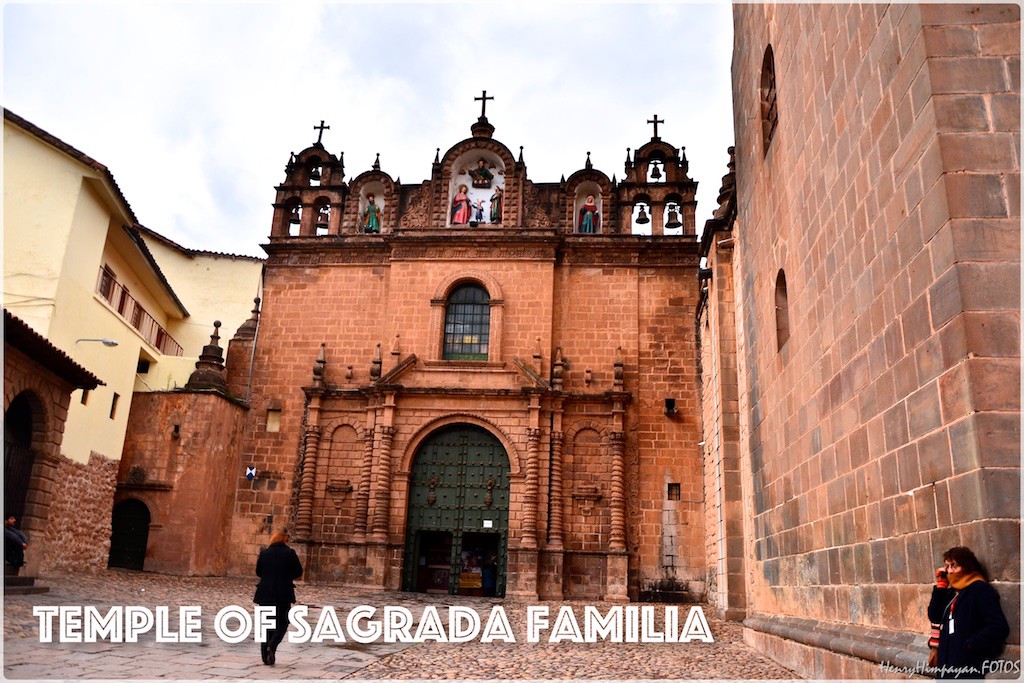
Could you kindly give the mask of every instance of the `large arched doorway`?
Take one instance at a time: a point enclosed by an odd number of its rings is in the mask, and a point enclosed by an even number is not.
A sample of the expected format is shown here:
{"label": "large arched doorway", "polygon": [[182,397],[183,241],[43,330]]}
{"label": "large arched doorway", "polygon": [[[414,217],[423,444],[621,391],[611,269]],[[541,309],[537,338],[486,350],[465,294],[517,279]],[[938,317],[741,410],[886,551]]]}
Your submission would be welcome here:
{"label": "large arched doorway", "polygon": [[509,460],[504,448],[495,436],[480,427],[462,424],[443,428],[426,439],[417,451],[411,475],[403,581],[404,590],[465,595],[504,596],[509,504]]}
{"label": "large arched doorway", "polygon": [[4,520],[13,515],[21,527],[35,457],[32,448],[33,426],[33,411],[29,396],[23,392],[14,398],[5,413],[4,424]]}
{"label": "large arched doorway", "polygon": [[112,516],[112,531],[108,567],[118,567],[143,571],[151,516],[148,507],[140,500],[129,498],[115,504]]}

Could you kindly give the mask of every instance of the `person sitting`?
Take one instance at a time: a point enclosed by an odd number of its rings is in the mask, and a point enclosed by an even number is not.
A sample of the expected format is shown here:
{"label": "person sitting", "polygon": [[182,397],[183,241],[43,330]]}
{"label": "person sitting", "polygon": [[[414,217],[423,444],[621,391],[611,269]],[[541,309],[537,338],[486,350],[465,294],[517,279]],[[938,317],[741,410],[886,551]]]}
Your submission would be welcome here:
{"label": "person sitting", "polygon": [[28,540],[27,536],[21,531],[15,527],[16,519],[12,514],[5,519],[4,540],[5,538],[4,551],[5,562],[12,567],[15,575],[19,572],[21,566],[25,564],[24,557],[24,553],[27,548]]}

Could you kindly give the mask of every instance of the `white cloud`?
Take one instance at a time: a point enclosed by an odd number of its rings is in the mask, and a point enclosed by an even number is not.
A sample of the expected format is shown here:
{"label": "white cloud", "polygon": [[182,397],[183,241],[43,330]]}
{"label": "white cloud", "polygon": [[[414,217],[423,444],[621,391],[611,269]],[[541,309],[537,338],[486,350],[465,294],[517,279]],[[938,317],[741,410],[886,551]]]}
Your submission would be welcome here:
{"label": "white cloud", "polygon": [[497,98],[487,106],[496,137],[516,152],[521,144],[532,180],[554,182],[583,166],[588,149],[597,168],[621,177],[626,147],[638,147],[651,137],[647,120],[654,112],[666,120],[660,130],[663,139],[687,149],[692,177],[699,181],[698,229],[713,210],[732,135],[730,88],[731,8],[727,5],[326,5],[303,3],[286,5],[8,5],[5,9],[5,106],[111,167],[142,223],[190,247],[255,254],[269,232],[275,185],[282,181],[287,156],[316,140],[312,127],[324,118],[330,127],[323,142],[334,153],[344,150],[347,176],[367,170],[379,151],[383,169],[409,183],[428,178],[436,146],[443,151],[466,136],[480,109],[473,99],[484,89]]}

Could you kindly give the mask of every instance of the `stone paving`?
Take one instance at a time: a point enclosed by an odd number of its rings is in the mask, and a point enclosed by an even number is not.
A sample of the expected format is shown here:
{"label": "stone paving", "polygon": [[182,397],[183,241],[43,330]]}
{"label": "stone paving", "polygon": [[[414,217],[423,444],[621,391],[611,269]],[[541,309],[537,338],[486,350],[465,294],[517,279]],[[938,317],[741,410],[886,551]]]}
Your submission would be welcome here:
{"label": "stone paving", "polygon": [[[5,596],[3,617],[4,639],[3,674],[9,679],[252,679],[256,680],[363,679],[792,679],[796,676],[743,644],[740,625],[714,619],[709,609],[705,613],[716,642],[676,644],[656,643],[482,643],[477,640],[464,644],[431,643],[282,643],[275,667],[263,666],[253,641],[233,644],[222,641],[213,631],[213,617],[223,606],[234,605],[250,608],[255,581],[235,578],[179,577],[110,569],[97,575],[45,576],[39,582],[52,588],[50,593],[24,596]],[[142,635],[137,643],[39,643],[38,620],[31,614],[33,605],[95,605],[102,614],[112,605],[171,606],[202,605],[203,639],[201,643],[156,643],[152,632]],[[322,606],[333,605],[341,619],[356,605],[400,605],[409,609],[417,621],[426,605],[436,605],[443,618],[449,605],[462,605],[475,609],[485,621],[493,605],[503,605],[517,639],[524,642],[526,605],[510,600],[367,591],[345,587],[298,585],[299,602],[310,606],[309,623],[314,624]],[[550,606],[552,618],[563,603],[538,603]],[[584,603],[568,603],[582,616]],[[597,605],[603,613],[609,605]]]}

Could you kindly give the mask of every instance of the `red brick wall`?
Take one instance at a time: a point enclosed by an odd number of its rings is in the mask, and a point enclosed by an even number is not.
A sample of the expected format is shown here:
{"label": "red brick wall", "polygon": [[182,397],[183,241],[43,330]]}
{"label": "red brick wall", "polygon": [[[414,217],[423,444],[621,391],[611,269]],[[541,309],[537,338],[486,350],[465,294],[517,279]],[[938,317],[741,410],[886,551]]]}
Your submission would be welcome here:
{"label": "red brick wall", "polygon": [[28,397],[33,415],[32,442],[35,458],[23,517],[17,523],[30,539],[24,572],[30,574],[57,568],[83,569],[105,567],[110,515],[111,493],[116,464],[96,455],[92,456],[88,465],[73,462],[59,454],[71,393],[74,387],[9,344],[5,344],[4,359],[4,412],[15,398],[23,394]]}
{"label": "red brick wall", "polygon": [[[151,525],[144,568],[148,570],[191,575],[217,575],[225,573],[227,546],[236,481],[244,478],[244,466],[239,461],[240,432],[245,408],[213,392],[191,393],[180,392],[138,393],[134,394],[118,481],[117,501],[134,497],[146,504],[151,513]],[[130,475],[134,467],[145,471],[144,482],[132,481]]]}
{"label": "red brick wall", "polygon": [[[918,632],[925,626],[932,575],[944,549],[962,543],[972,546],[989,566],[1011,623],[1016,625],[1019,594],[1019,11],[1015,6],[909,5],[739,5],[735,6],[734,100],[740,230],[735,256],[741,428],[752,535],[748,593],[753,611]],[[780,122],[767,154],[763,153],[758,95],[762,56],[769,43],[774,48]],[[780,353],[776,345],[774,285],[779,268],[786,272],[792,336]]]}
{"label": "red brick wall", "polygon": [[[517,357],[548,379],[557,346],[568,361],[564,389],[570,393],[561,425],[566,438],[563,493],[567,550],[598,554],[570,556],[561,569],[566,577],[588,575],[579,596],[600,596],[607,589],[604,571],[611,515],[610,458],[606,435],[615,428],[609,401],[617,346],[622,348],[626,389],[634,396],[625,413],[628,550],[633,554],[634,585],[666,579],[697,582],[691,589],[703,590],[704,560],[698,544],[703,535],[699,501],[675,505],[666,518],[665,481],[679,481],[691,502],[700,496],[699,421],[692,325],[680,320],[695,303],[695,245],[656,250],[651,267],[638,268],[638,240],[628,238],[627,256],[616,255],[619,244],[597,240],[556,262],[554,249],[542,243],[477,245],[470,240],[397,243],[386,252],[372,238],[315,256],[298,248],[271,256],[267,268],[249,414],[242,451],[270,479],[239,483],[232,530],[231,573],[246,573],[271,528],[299,523],[297,503],[306,427],[311,419],[303,389],[313,385],[312,368],[322,342],[326,344],[326,394],[314,419],[320,427],[312,485],[310,576],[333,580],[375,582],[382,566],[360,571],[367,551],[355,542],[360,490],[368,499],[368,536],[381,485],[379,425],[386,422],[394,427],[388,512],[389,564],[400,569],[405,527],[408,474],[417,441],[444,419],[477,421],[506,441],[513,469],[509,548],[523,544],[527,512],[528,429],[538,427],[536,534],[543,552],[549,521],[551,403],[545,398],[533,413],[523,388],[534,383],[514,365]],[[462,278],[480,280],[492,294],[490,363],[470,368],[439,362],[444,296]],[[370,371],[376,345],[380,343],[383,374],[414,353],[419,361],[394,383],[428,390],[417,394],[399,391],[393,409],[357,393],[335,394],[371,385]],[[585,483],[599,488],[592,513],[584,519],[571,503],[573,486]],[[677,549],[671,568],[662,567],[665,518],[673,521],[667,535]],[[590,422],[599,430],[576,455],[572,436]],[[375,433],[370,480],[365,481],[365,430]],[[266,431],[267,408],[281,407],[281,432]],[[671,420],[663,414],[664,397],[675,396],[682,416]],[[354,490],[328,493],[327,484],[346,481]],[[387,585],[397,588],[397,572],[391,572]]]}

